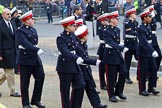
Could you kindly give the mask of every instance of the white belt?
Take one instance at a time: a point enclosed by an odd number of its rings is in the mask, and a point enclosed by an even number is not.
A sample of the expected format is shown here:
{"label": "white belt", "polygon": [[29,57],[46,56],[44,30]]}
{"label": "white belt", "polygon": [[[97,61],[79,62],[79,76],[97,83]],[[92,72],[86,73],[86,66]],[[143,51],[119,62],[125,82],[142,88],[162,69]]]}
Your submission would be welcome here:
{"label": "white belt", "polygon": [[[76,51],[69,51],[73,54],[76,54]],[[60,56],[61,54],[62,56],[61,52],[58,52]]]}
{"label": "white belt", "polygon": [[105,47],[108,48],[112,48],[110,45],[106,44],[105,43]]}
{"label": "white belt", "polygon": [[152,41],[153,40],[148,40],[148,44],[149,42],[151,45]]}
{"label": "white belt", "polygon": [[105,43],[105,41],[101,40],[100,39],[100,43]]}
{"label": "white belt", "polygon": [[[19,49],[24,49],[22,50],[26,49],[21,45],[18,46]],[[33,45],[34,47],[38,47],[38,45]]]}
{"label": "white belt", "polygon": [[26,49],[21,45],[19,45],[18,48],[21,49]]}
{"label": "white belt", "polygon": [[86,66],[88,64],[78,64],[81,65]]}
{"label": "white belt", "polygon": [[132,35],[127,35],[124,37],[129,38],[136,38],[136,36]]}
{"label": "white belt", "polygon": [[156,31],[152,31],[152,34],[156,34]]}

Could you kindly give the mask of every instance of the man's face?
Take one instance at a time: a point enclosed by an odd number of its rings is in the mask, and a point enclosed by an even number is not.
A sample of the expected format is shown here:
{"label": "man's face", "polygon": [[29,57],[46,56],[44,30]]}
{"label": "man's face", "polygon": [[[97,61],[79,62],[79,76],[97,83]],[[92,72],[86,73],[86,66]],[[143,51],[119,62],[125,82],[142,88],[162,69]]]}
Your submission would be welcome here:
{"label": "man's face", "polygon": [[80,6],[79,10],[76,11],[76,13],[78,16],[82,16],[82,12],[83,12],[82,8]]}
{"label": "man's face", "polygon": [[11,19],[11,14],[9,9],[5,9],[2,14],[3,19],[7,20],[8,21],[12,20]]}

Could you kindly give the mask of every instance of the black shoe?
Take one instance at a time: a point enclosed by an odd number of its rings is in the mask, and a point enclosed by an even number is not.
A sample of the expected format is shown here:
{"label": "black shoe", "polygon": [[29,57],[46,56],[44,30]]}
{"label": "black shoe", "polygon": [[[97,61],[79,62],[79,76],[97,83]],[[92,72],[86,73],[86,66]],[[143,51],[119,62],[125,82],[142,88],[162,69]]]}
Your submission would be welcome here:
{"label": "black shoe", "polygon": [[15,97],[21,97],[21,95],[17,92],[10,94],[10,96]]}
{"label": "black shoe", "polygon": [[0,93],[0,98],[2,95],[0,91]]}
{"label": "black shoe", "polygon": [[117,103],[118,101],[118,99],[114,96],[113,96],[109,98],[109,101]]}
{"label": "black shoe", "polygon": [[125,100],[127,99],[127,97],[121,93],[116,93],[116,97],[117,95],[120,99]]}
{"label": "black shoe", "polygon": [[149,92],[145,91],[143,91],[139,93],[141,94],[139,95],[145,96],[149,96]]}
{"label": "black shoe", "polygon": [[128,84],[133,84],[133,81],[130,79],[126,79],[126,81],[124,81]]}
{"label": "black shoe", "polygon": [[107,90],[107,86],[103,86],[102,88],[101,86],[101,90]]}
{"label": "black shoe", "polygon": [[107,105],[104,105],[100,103],[101,104],[99,104],[95,106],[92,107],[94,108],[107,108]]}
{"label": "black shoe", "polygon": [[23,106],[23,108],[34,108],[29,105],[25,105],[27,106]]}
{"label": "black shoe", "polygon": [[45,105],[41,104],[43,103],[37,102],[31,102],[31,105],[34,105],[38,107],[39,108],[45,108]]}
{"label": "black shoe", "polygon": [[160,91],[158,91],[154,88],[150,89],[148,89],[148,92],[153,94],[156,95],[160,93]]}

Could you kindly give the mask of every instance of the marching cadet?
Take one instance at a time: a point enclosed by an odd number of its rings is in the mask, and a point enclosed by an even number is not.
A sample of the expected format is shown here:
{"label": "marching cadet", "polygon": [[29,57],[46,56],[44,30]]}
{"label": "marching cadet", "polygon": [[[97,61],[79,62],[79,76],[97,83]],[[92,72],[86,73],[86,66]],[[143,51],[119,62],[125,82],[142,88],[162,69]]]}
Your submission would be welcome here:
{"label": "marching cadet", "polygon": [[79,65],[83,73],[85,84],[85,90],[88,97],[92,106],[94,107],[92,108],[107,108],[107,105],[102,105],[101,102],[100,98],[95,88],[96,87],[95,84],[92,74],[92,71],[90,65],[96,65],[98,66],[101,61],[99,60],[94,59],[90,59],[88,54],[87,45],[86,43],[87,39],[88,31],[87,26],[83,25],[79,27],[78,27],[76,31],[74,32],[75,34],[78,38],[80,40],[78,45],[77,46],[77,55],[78,55],[84,59],[84,63],[87,63],[85,64],[81,64]]}
{"label": "marching cadet", "polygon": [[[107,29],[108,25],[108,22],[107,17],[108,13],[104,13],[106,14],[100,15],[97,19],[99,22],[100,20],[101,26],[100,25],[99,30],[98,33],[99,31],[99,36],[100,42],[97,53],[98,57],[99,55],[99,60],[102,60],[103,58],[104,51],[105,47],[105,44],[103,35],[103,31]],[[100,87],[102,90],[107,90],[106,82],[105,77],[105,64],[101,62],[99,65],[99,73]]]}
{"label": "marching cadet", "polygon": [[[56,42],[59,53],[56,69],[57,72],[59,77],[60,83],[60,91],[62,106],[62,108],[81,108],[81,105],[83,97],[82,95],[84,91],[85,84],[84,80],[83,75],[78,64],[84,63],[83,62],[84,60],[80,57],[76,55],[76,47],[78,43],[78,40],[74,33],[75,29],[74,23],[75,24],[74,16],[70,16],[60,21],[60,22],[63,26],[64,30],[57,38]],[[71,101],[69,96],[70,94],[70,87],[72,83],[72,92]]]}
{"label": "marching cadet", "polygon": [[125,21],[125,29],[124,44],[125,47],[129,48],[129,52],[128,50],[125,54],[125,57],[124,57],[127,68],[126,83],[130,84],[134,83],[133,82],[130,77],[130,69],[132,57],[134,54],[134,56],[137,61],[137,53],[136,55],[137,51],[136,53],[137,49],[137,44],[138,44],[137,40],[137,36],[138,22],[136,20],[136,8],[134,8],[127,10],[125,13],[126,17],[127,15],[129,19],[126,23]]}
{"label": "marching cadet", "polygon": [[22,23],[20,19],[19,18],[20,16],[16,7],[14,7],[11,11],[11,15],[12,19],[10,20],[14,21],[17,27],[17,28],[23,25],[22,24]]}
{"label": "marching cadet", "polygon": [[[76,27],[76,29],[81,26],[83,25],[83,19],[79,19],[75,21]],[[95,88],[96,86],[95,81],[94,83]],[[100,92],[96,90],[99,95]],[[87,44],[87,40],[86,43]],[[87,45],[87,46],[88,46],[89,45]]]}
{"label": "marching cadet", "polygon": [[[138,30],[138,35],[137,35],[139,40],[139,44],[137,49],[138,59],[138,73],[137,71],[138,76],[139,94],[143,96],[149,96],[149,93],[153,93],[155,95],[159,94],[160,92],[156,90],[157,75],[157,71],[156,58],[158,57],[158,53],[157,52],[153,47],[151,44],[153,40],[152,39],[152,34],[151,29],[147,26],[151,23],[152,19],[151,14],[149,11],[149,9],[147,9],[139,15],[141,17],[142,23],[139,27]],[[148,81],[148,89],[146,92],[146,81],[147,73],[149,74]]]}
{"label": "marching cadet", "polygon": [[159,70],[159,69],[162,57],[161,51],[159,47],[159,45],[157,39],[156,33],[157,25],[155,19],[155,14],[154,5],[152,5],[148,7],[145,9],[149,9],[152,16],[152,20],[150,24],[151,29],[152,33],[152,43],[151,43],[155,51],[156,50],[158,54],[158,55],[157,59],[156,57],[157,71]]}
{"label": "marching cadet", "polygon": [[30,106],[29,97],[29,89],[28,91],[30,79],[30,78],[32,74],[35,80],[35,81],[33,93],[31,101],[31,105],[35,105],[39,108],[45,108],[45,107],[41,102],[41,98],[44,80],[45,79],[45,75],[42,63],[40,58],[39,55],[43,53],[43,51],[42,49],[38,47],[38,37],[36,29],[32,27],[34,25],[34,21],[32,11],[28,11],[27,13],[23,14],[20,18],[24,25],[17,30],[15,40],[16,38],[16,46],[19,48],[18,53],[17,59],[17,63],[20,67],[20,82],[21,80],[20,86],[21,90],[22,102],[23,108],[33,108]]}
{"label": "marching cadet", "polygon": [[109,26],[103,33],[105,44],[105,49],[103,57],[103,61],[106,65],[106,71],[107,87],[108,91],[109,99],[111,102],[118,102],[118,100],[116,97],[117,95],[120,99],[124,100],[128,99],[127,98],[123,93],[125,81],[126,75],[126,66],[121,52],[125,53],[127,50],[128,52],[128,48],[119,45],[120,43],[120,29],[117,27],[118,23],[118,18],[119,16],[118,11],[116,11],[109,13],[110,14],[106,17],[109,19]]}

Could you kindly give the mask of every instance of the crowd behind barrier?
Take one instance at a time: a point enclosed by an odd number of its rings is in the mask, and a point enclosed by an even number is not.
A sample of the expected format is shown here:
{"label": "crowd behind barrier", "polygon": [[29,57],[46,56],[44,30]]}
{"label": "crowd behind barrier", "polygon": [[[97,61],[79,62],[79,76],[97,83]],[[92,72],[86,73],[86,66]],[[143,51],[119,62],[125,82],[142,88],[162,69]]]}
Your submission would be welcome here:
{"label": "crowd behind barrier", "polygon": [[[61,18],[63,18],[68,16],[69,8],[67,8],[67,6],[57,3],[53,3],[52,6],[53,4],[53,16],[63,17]],[[45,4],[40,4],[42,5],[38,4],[34,4],[32,8],[33,12],[35,17],[42,17],[46,16],[46,11]],[[109,5],[108,9],[110,13],[111,12],[115,10],[119,10],[120,15],[123,15],[124,13],[124,7],[122,6],[117,7],[114,5]],[[28,11],[30,9],[25,5],[18,5],[17,8],[21,10],[22,10],[23,13]],[[143,8],[144,10],[144,6],[142,3],[139,7],[139,12],[142,12]],[[161,16],[162,14],[162,2],[161,4]]]}

